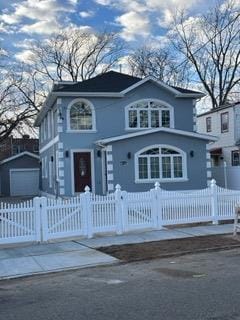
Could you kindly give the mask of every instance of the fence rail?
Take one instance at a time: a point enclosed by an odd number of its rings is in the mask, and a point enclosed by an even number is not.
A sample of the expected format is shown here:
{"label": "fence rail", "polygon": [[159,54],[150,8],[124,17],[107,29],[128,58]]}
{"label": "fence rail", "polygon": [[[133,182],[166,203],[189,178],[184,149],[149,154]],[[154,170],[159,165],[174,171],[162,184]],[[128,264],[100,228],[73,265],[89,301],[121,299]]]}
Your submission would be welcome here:
{"label": "fence rail", "polygon": [[60,199],[55,200],[44,197],[37,197],[30,201],[18,204],[6,204],[0,203],[0,244],[9,243],[31,241],[45,241],[60,238],[81,236],[91,238],[95,233],[114,232],[120,234],[138,229],[160,229],[164,226],[208,221],[216,224],[221,220],[234,219],[235,208],[240,202],[240,191],[223,189],[217,186],[215,180],[212,180],[210,187],[200,190],[174,191],[168,191],[161,189],[158,182],[155,183],[155,187],[148,192],[130,193],[121,190],[121,188],[118,184],[114,193],[103,196],[96,195],[91,193],[87,186],[84,193],[78,196],[66,200]]}

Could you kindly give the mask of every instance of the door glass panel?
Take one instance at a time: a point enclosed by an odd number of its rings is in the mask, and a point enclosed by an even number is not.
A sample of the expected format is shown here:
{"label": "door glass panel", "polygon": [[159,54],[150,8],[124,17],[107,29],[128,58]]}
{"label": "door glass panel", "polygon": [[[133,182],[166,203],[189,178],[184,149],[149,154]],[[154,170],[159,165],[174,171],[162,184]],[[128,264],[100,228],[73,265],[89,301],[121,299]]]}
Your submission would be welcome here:
{"label": "door glass panel", "polygon": [[85,176],[87,172],[87,168],[85,159],[84,158],[80,158],[79,163],[79,168],[80,176],[83,177]]}

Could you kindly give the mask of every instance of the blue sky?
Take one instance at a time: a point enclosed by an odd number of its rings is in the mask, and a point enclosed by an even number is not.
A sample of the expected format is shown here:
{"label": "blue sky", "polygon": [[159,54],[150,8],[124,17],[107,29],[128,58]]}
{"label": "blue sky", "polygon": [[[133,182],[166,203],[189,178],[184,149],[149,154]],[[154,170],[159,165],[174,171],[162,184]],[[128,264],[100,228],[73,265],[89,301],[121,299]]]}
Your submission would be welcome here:
{"label": "blue sky", "polygon": [[144,43],[154,43],[164,41],[164,37],[168,29],[171,22],[171,14],[178,8],[185,8],[194,17],[207,11],[209,5],[213,5],[213,1],[205,0],[108,0],[7,0],[0,0],[0,35],[2,47],[10,51],[13,57],[23,61],[27,58],[29,43],[32,39],[43,39],[49,37],[53,33],[70,26],[85,29],[93,28],[93,30],[100,31],[106,30],[119,32],[121,37],[125,40],[132,49]]}

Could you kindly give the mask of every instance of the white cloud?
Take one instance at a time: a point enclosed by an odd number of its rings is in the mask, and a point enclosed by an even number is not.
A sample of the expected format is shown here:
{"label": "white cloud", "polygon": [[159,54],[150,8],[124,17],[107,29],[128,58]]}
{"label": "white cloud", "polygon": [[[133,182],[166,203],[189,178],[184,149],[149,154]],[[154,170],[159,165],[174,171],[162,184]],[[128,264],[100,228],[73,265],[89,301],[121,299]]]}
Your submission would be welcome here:
{"label": "white cloud", "polygon": [[28,49],[34,44],[35,40],[36,39],[33,39],[27,38],[19,42],[14,43],[14,46],[17,48]]}
{"label": "white cloud", "polygon": [[33,24],[25,25],[19,29],[22,32],[33,34],[33,33],[38,34],[42,34],[49,35],[58,31],[59,31],[60,27],[60,26],[56,20],[51,20],[53,21],[40,21]]}
{"label": "white cloud", "polygon": [[33,63],[32,58],[34,58],[34,55],[32,51],[30,50],[24,50],[15,54],[15,57],[18,61],[30,64]]}
{"label": "white cloud", "polygon": [[92,11],[82,11],[78,13],[80,14],[79,15],[83,18],[88,18],[93,17],[95,13]]}
{"label": "white cloud", "polygon": [[61,4],[60,0],[43,0],[39,1],[33,0],[26,0],[19,3],[16,3],[12,5],[13,10],[12,14],[5,10],[4,14],[0,15],[0,20],[8,24],[12,25],[17,24],[24,23],[24,19],[29,19],[34,21],[32,23],[28,23],[24,25],[19,30],[23,32],[50,34],[56,31],[59,26],[58,21],[63,13],[70,12],[74,12],[77,1],[73,0]]}
{"label": "white cloud", "polygon": [[149,35],[150,31],[150,22],[147,16],[133,11],[124,14],[116,18],[116,22],[117,22],[121,25],[123,29],[121,33],[121,36],[127,41],[135,40],[136,37],[139,36],[147,37]]}
{"label": "white cloud", "polygon": [[101,5],[106,6],[110,5],[112,2],[111,0],[95,0],[95,2]]}

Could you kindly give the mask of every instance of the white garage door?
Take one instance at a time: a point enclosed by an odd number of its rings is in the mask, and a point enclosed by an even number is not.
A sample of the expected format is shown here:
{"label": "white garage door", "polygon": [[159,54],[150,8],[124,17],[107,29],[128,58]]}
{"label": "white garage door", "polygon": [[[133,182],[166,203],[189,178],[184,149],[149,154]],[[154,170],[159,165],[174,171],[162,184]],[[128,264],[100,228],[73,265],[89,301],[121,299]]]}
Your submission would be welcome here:
{"label": "white garage door", "polygon": [[30,196],[37,195],[39,191],[39,169],[11,169],[10,172],[10,192],[11,196]]}

